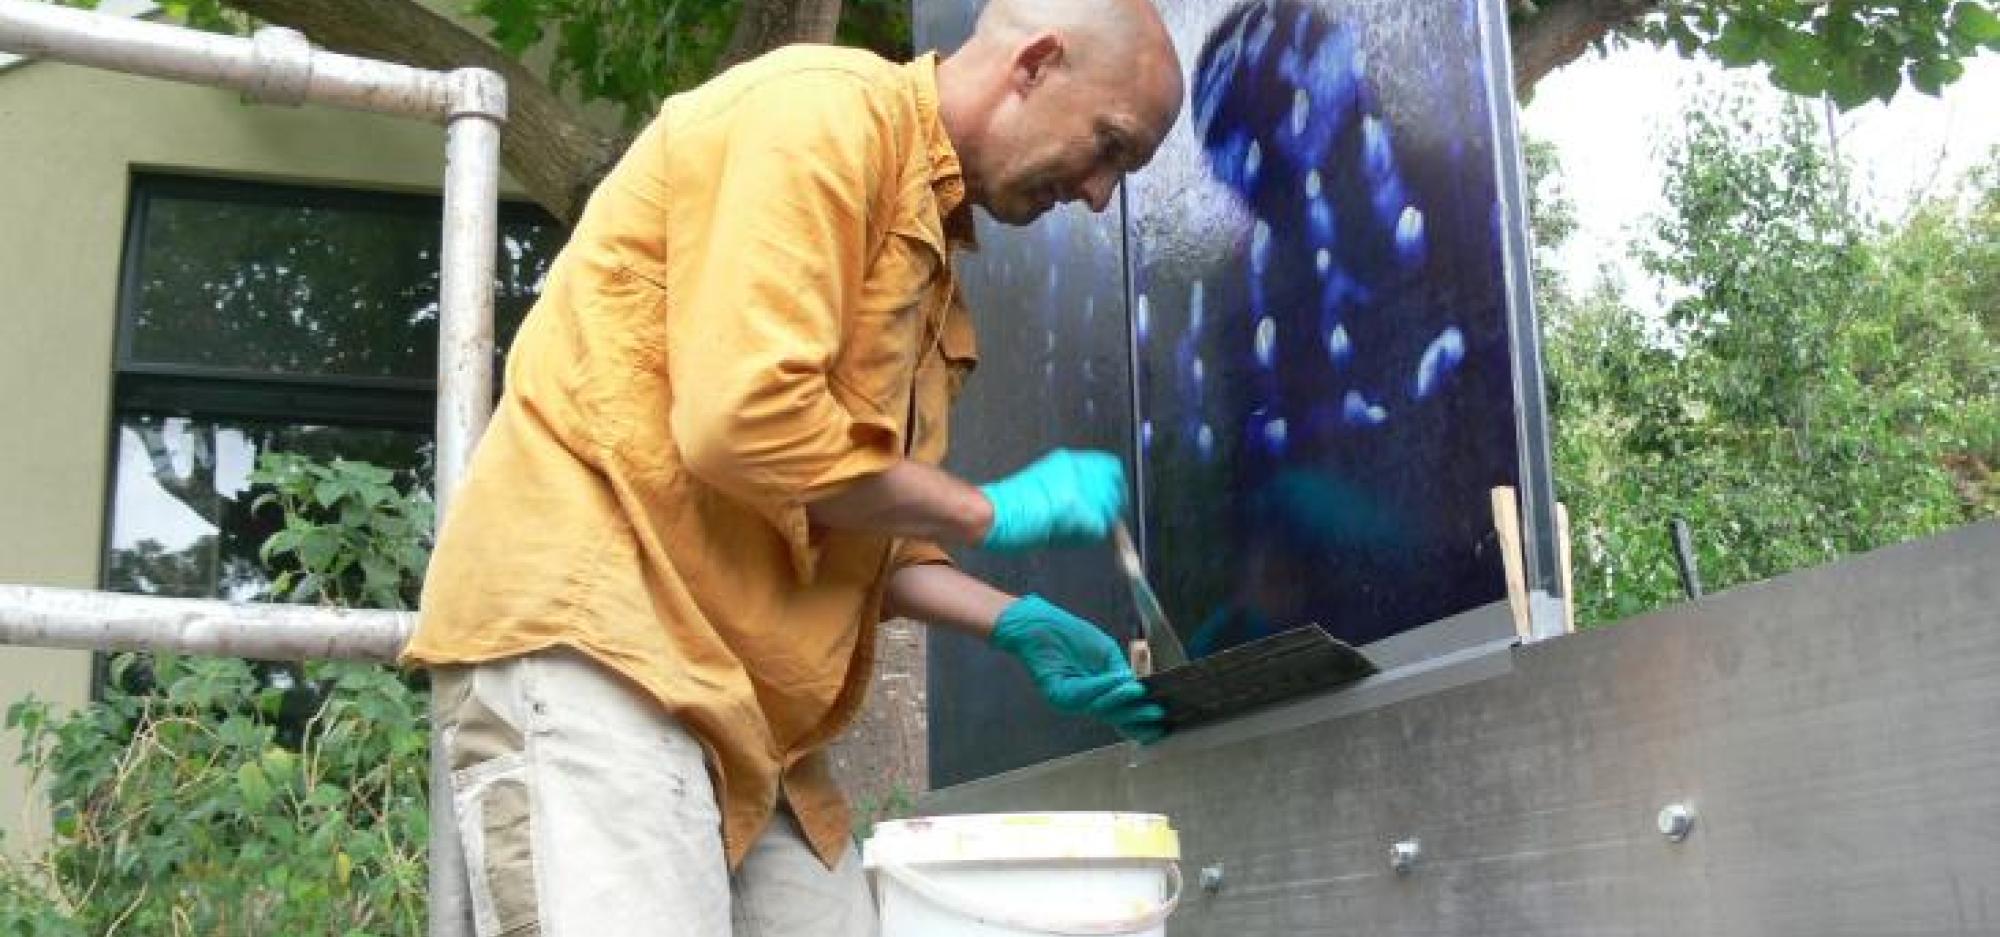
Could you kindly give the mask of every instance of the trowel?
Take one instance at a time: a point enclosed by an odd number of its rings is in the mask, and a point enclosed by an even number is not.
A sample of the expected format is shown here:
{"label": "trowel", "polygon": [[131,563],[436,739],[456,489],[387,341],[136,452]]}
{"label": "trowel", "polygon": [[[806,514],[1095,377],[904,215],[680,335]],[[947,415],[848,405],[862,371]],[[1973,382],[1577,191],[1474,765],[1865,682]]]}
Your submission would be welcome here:
{"label": "trowel", "polygon": [[1183,645],[1167,617],[1161,604],[1145,577],[1143,566],[1135,544],[1125,523],[1120,519],[1114,529],[1114,540],[1120,567],[1126,578],[1137,610],[1153,671],[1162,671],[1186,665],[1188,661]]}
{"label": "trowel", "polygon": [[1168,727],[1178,730],[1226,718],[1263,707],[1345,686],[1378,672],[1378,667],[1364,654],[1313,623],[1243,644],[1191,663],[1158,598],[1147,581],[1137,549],[1125,524],[1120,520],[1112,532],[1118,560],[1133,597],[1151,664],[1142,677],[1150,696],[1166,709]]}

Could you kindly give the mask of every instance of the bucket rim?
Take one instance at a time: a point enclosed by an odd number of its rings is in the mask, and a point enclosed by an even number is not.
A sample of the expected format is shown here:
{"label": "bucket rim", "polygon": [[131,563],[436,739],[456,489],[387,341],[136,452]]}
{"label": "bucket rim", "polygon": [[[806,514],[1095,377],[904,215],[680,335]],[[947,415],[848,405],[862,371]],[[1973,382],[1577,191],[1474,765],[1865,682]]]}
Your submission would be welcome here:
{"label": "bucket rim", "polygon": [[863,848],[863,867],[871,870],[898,865],[980,862],[1023,862],[1073,860],[1150,860],[1177,861],[1181,854],[1178,834],[1163,814],[1108,811],[1038,811],[940,815],[878,822]]}

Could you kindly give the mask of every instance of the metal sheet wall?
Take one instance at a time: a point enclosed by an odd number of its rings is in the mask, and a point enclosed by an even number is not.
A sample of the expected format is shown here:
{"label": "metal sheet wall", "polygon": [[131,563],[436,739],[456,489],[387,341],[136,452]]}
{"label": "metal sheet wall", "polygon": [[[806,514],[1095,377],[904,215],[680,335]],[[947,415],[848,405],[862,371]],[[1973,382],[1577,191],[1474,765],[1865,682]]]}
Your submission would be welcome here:
{"label": "metal sheet wall", "polygon": [[[1588,935],[1943,935],[2000,933],[2000,641],[2000,520],[1735,590],[1603,629],[1516,649],[1469,670],[1473,683],[1356,711],[1342,695],[1171,739],[1143,753],[1122,745],[928,796],[927,814],[1019,810],[1133,810],[1166,813],[1182,834],[1189,882],[1208,866],[1222,869],[1221,889],[1191,894],[1168,928],[1176,937],[1340,934],[1577,937]],[[1655,828],[1658,810],[1679,802],[1696,814],[1691,836],[1674,844]],[[1411,873],[1391,871],[1390,846],[1414,838],[1421,850]]]}

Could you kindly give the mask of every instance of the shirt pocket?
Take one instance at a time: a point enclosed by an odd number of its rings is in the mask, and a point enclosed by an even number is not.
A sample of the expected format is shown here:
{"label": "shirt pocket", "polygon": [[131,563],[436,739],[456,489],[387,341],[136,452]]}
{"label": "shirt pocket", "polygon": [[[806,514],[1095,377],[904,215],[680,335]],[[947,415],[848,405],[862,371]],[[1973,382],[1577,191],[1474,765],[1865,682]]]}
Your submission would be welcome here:
{"label": "shirt pocket", "polygon": [[915,375],[922,347],[935,329],[930,325],[942,303],[939,292],[946,259],[933,234],[914,222],[892,228],[870,266],[844,331],[829,382],[836,399],[858,420],[871,423],[905,438]]}
{"label": "shirt pocket", "polygon": [[969,316],[954,297],[943,312],[935,341],[927,343],[930,349],[920,367],[916,382],[916,397],[912,409],[915,422],[911,432],[910,457],[936,465],[943,461],[949,442],[950,410],[977,362],[976,339]]}
{"label": "shirt pocket", "polygon": [[603,274],[573,310],[576,340],[568,363],[573,377],[567,389],[578,410],[578,416],[597,450],[641,455],[639,470],[656,474],[663,467],[656,463],[670,451],[665,420],[660,416],[671,395],[665,364],[667,301],[663,287],[623,266]]}

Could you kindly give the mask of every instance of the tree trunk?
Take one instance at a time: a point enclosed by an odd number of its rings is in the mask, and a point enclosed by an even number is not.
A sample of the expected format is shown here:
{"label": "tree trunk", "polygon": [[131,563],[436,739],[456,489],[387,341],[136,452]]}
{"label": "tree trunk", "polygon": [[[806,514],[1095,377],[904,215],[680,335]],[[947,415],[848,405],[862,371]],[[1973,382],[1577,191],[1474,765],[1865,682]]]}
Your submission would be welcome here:
{"label": "tree trunk", "polygon": [[1593,44],[1613,30],[1634,22],[1658,8],[1658,0],[1560,0],[1535,7],[1529,4],[1519,7],[1510,31],[1515,87],[1518,94],[1524,95],[1540,80],[1552,71],[1577,59]]}
{"label": "tree trunk", "polygon": [[539,204],[564,223],[573,223],[589,194],[622,150],[622,141],[588,126],[543,80],[479,36],[434,13],[415,0],[346,0],[337,4],[317,0],[226,0],[228,5],[266,21],[297,29],[318,44],[333,50],[433,69],[482,66],[500,73],[508,83],[509,117],[502,136],[503,163]]}
{"label": "tree trunk", "polygon": [[833,41],[842,8],[842,0],[743,0],[730,40],[718,62],[718,71],[780,46],[801,42],[824,43]]}

